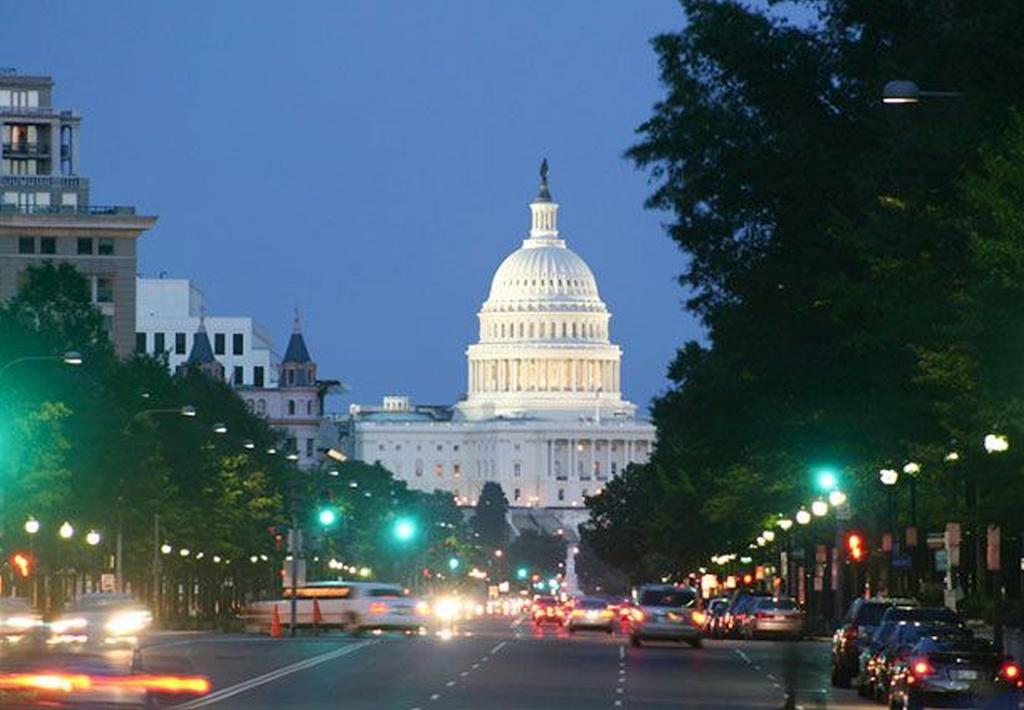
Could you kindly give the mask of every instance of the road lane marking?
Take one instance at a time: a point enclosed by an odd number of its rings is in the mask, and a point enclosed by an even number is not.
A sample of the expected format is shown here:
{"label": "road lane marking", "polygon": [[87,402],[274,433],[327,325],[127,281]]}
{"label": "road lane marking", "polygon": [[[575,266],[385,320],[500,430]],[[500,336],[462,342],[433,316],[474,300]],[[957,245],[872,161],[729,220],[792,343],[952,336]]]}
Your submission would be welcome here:
{"label": "road lane marking", "polygon": [[746,663],[750,664],[751,662],[750,658],[748,657],[742,649],[736,648],[735,647],[735,651]]}
{"label": "road lane marking", "polygon": [[192,702],[177,706],[180,710],[203,707],[214,704],[257,687],[274,681],[278,679],[352,653],[380,642],[372,640],[367,640],[348,645],[323,654],[306,659],[222,689]]}
{"label": "road lane marking", "polygon": [[457,683],[453,680],[451,680],[446,682],[446,686],[448,687],[452,687]]}
{"label": "road lane marking", "polygon": [[495,655],[506,645],[507,641],[503,641],[499,643],[492,649],[491,648],[490,655]]}
{"label": "road lane marking", "polygon": [[461,678],[462,677],[465,677],[469,675],[469,673],[468,671],[464,671],[460,673]]}
{"label": "road lane marking", "polygon": [[430,701],[434,701],[438,700],[441,696],[440,694],[436,693],[435,693],[430,696]]}
{"label": "road lane marking", "polygon": [[775,676],[773,674],[769,673],[768,672],[767,677],[773,681],[777,680]]}
{"label": "road lane marking", "polygon": [[620,700],[615,700],[614,703],[615,706],[618,707],[623,705],[622,701]]}
{"label": "road lane marking", "polygon": [[625,648],[623,645],[619,645],[619,658],[624,660],[625,656]]}
{"label": "road lane marking", "polygon": [[471,665],[474,670],[479,668],[480,664],[479,663],[475,663]]}

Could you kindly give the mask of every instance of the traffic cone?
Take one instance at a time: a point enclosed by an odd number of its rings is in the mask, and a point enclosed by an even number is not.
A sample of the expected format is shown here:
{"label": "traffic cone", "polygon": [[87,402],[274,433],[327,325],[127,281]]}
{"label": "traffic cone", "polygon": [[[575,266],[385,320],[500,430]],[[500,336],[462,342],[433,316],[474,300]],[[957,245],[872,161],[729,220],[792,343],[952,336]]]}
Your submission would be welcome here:
{"label": "traffic cone", "polygon": [[281,622],[277,603],[273,607],[270,630],[270,638],[280,638],[282,635]]}
{"label": "traffic cone", "polygon": [[319,636],[319,627],[323,620],[322,614],[317,599],[313,598],[312,620],[315,633]]}

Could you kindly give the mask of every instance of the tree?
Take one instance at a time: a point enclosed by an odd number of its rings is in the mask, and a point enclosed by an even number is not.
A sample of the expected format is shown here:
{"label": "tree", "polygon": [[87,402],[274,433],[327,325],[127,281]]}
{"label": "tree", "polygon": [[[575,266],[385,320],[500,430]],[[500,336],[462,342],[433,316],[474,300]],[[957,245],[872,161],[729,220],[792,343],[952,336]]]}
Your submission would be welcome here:
{"label": "tree", "polygon": [[502,548],[508,540],[508,525],[507,521],[508,501],[499,483],[492,481],[486,481],[483,486],[475,508],[475,513],[471,520],[471,527],[478,536],[480,543],[486,547],[495,548]]}
{"label": "tree", "polygon": [[565,562],[567,546],[564,538],[560,536],[544,534],[531,530],[524,530],[515,540],[510,543],[504,551],[504,558],[512,570],[525,566],[532,572],[538,573],[547,578],[559,572],[559,564]]}

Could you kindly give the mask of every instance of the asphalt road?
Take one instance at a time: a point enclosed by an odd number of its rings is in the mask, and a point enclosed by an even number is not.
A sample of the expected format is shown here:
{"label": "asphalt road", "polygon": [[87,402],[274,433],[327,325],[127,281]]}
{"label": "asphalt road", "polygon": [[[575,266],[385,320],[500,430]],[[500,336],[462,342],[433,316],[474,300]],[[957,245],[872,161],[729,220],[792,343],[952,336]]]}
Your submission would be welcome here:
{"label": "asphalt road", "polygon": [[215,688],[210,696],[178,706],[255,710],[262,708],[320,708],[425,710],[522,708],[531,710],[590,708],[783,708],[787,684],[796,689],[799,708],[878,708],[859,700],[852,691],[833,691],[828,685],[828,646],[825,642],[707,641],[700,650],[673,644],[653,644],[634,649],[620,634],[580,633],[570,636],[560,629],[546,628],[540,631],[504,618],[472,622],[444,639],[435,634],[410,638],[388,634],[353,638],[337,633],[322,636],[278,639],[237,635],[188,634],[155,636],[143,651],[143,663],[151,670],[206,673]]}

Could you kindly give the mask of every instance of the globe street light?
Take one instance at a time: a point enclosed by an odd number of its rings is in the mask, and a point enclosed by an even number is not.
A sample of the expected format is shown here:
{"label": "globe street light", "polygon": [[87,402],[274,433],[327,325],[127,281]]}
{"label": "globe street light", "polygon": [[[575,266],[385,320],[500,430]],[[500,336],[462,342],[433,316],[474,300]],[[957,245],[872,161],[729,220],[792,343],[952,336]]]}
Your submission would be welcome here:
{"label": "globe street light", "polygon": [[34,535],[40,531],[40,525],[39,521],[33,518],[30,518],[25,522],[24,527],[25,531],[30,535]]}
{"label": "globe street light", "polygon": [[1005,435],[990,433],[984,437],[984,448],[988,454],[1006,452],[1009,448],[1009,443],[1008,439]]}
{"label": "globe street light", "polygon": [[777,525],[785,532],[787,532],[792,528],[793,524],[793,520],[788,518],[781,518],[777,521]]}
{"label": "globe street light", "polygon": [[768,543],[773,542],[776,536],[775,532],[771,530],[766,530],[762,532],[762,536]]}
{"label": "globe street light", "polygon": [[87,534],[85,539],[87,544],[94,547],[101,542],[101,536],[99,532],[95,530],[90,530]]}
{"label": "globe street light", "polygon": [[815,517],[822,517],[828,514],[829,506],[827,502],[823,500],[815,500],[812,504],[811,511]]}
{"label": "globe street light", "polygon": [[843,491],[838,490],[834,490],[829,493],[828,500],[833,507],[839,507],[845,504],[848,497]]}
{"label": "globe street light", "polygon": [[160,550],[162,554],[167,555],[171,553],[173,549],[170,544],[165,543],[161,545]]}
{"label": "globe street light", "polygon": [[796,513],[795,517],[797,524],[802,525],[806,525],[810,523],[812,518],[811,514],[806,510],[806,509],[802,508]]}
{"label": "globe street light", "polygon": [[918,474],[921,470],[921,465],[913,461],[908,461],[903,467],[903,472],[909,475],[914,475]]}
{"label": "globe street light", "polygon": [[899,478],[899,474],[898,470],[886,468],[879,471],[879,477],[882,484],[888,487],[894,486],[897,482]]}
{"label": "globe street light", "polygon": [[58,531],[60,537],[64,539],[69,539],[73,536],[75,531],[72,525],[67,521],[63,522]]}

